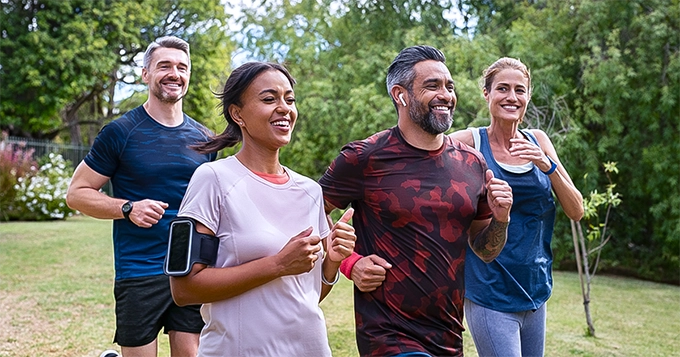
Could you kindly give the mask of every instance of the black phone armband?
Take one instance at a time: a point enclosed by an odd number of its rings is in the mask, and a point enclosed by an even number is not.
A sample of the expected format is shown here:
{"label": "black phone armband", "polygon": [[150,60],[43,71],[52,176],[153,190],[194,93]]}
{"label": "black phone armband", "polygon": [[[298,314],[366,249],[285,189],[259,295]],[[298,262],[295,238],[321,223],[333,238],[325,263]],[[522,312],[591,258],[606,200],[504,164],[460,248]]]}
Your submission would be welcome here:
{"label": "black phone armband", "polygon": [[196,220],[186,217],[177,217],[170,222],[168,250],[165,258],[164,267],[164,274],[171,276],[187,276],[195,263],[205,264],[209,266],[215,266],[219,244],[219,238],[207,234],[199,233],[196,229]]}

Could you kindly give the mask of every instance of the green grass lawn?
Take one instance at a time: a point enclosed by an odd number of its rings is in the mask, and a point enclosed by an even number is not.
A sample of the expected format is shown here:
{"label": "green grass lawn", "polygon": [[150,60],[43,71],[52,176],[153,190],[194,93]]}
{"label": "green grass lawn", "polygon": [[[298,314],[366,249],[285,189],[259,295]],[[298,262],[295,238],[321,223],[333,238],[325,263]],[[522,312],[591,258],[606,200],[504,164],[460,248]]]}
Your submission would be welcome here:
{"label": "green grass lawn", "polygon": [[[111,343],[114,329],[113,276],[111,222],[83,217],[74,217],[65,221],[0,223],[0,357],[66,356],[70,357],[87,356],[98,357],[101,351],[117,347]],[[574,273],[556,272],[554,295],[548,302],[546,356],[680,356],[680,287],[609,276],[596,276],[593,285],[591,306],[597,338],[584,337],[586,328],[578,276]],[[357,356],[354,334],[354,318],[352,308],[352,286],[344,277],[321,305],[326,315],[331,347],[336,357]],[[477,356],[468,332],[464,335],[466,356]],[[167,336],[160,336],[159,356],[169,356]]]}

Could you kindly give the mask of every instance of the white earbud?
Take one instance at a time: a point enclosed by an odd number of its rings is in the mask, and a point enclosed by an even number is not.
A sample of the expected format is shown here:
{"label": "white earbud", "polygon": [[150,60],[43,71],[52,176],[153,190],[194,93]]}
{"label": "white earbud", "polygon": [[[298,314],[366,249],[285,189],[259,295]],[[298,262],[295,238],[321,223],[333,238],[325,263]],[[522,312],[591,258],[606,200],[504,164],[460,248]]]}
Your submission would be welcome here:
{"label": "white earbud", "polygon": [[399,94],[399,98],[401,102],[404,105],[402,106],[407,106],[407,105],[403,97],[403,95],[405,94],[401,93]]}

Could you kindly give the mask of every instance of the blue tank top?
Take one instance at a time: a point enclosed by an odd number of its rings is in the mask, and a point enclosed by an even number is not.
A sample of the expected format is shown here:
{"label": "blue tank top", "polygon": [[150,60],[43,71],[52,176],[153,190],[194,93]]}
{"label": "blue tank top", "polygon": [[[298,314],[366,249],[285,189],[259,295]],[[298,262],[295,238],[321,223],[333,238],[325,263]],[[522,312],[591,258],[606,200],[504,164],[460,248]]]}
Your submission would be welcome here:
{"label": "blue tank top", "polygon": [[[510,215],[511,219],[508,229],[507,243],[499,256],[490,263],[485,263],[468,248],[465,264],[465,282],[466,290],[465,297],[484,307],[503,312],[517,312],[537,309],[550,298],[553,283],[551,269],[553,257],[550,245],[554,226],[555,214],[555,206],[549,177],[533,165],[529,171],[522,173],[513,173],[503,168],[495,160],[490,147],[486,128],[479,128],[480,145],[479,149],[496,177],[505,180],[511,186],[513,193],[513,203]],[[538,146],[536,138],[526,130],[521,132]]]}

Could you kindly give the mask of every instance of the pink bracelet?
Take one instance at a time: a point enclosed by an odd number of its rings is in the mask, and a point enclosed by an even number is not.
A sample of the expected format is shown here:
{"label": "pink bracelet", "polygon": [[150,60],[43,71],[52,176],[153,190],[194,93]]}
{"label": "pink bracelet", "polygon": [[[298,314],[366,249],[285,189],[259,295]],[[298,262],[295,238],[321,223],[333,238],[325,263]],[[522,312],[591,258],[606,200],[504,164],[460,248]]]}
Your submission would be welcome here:
{"label": "pink bracelet", "polygon": [[343,260],[340,265],[340,272],[346,277],[351,280],[351,272],[355,263],[360,259],[364,257],[355,252],[353,252],[350,256]]}

